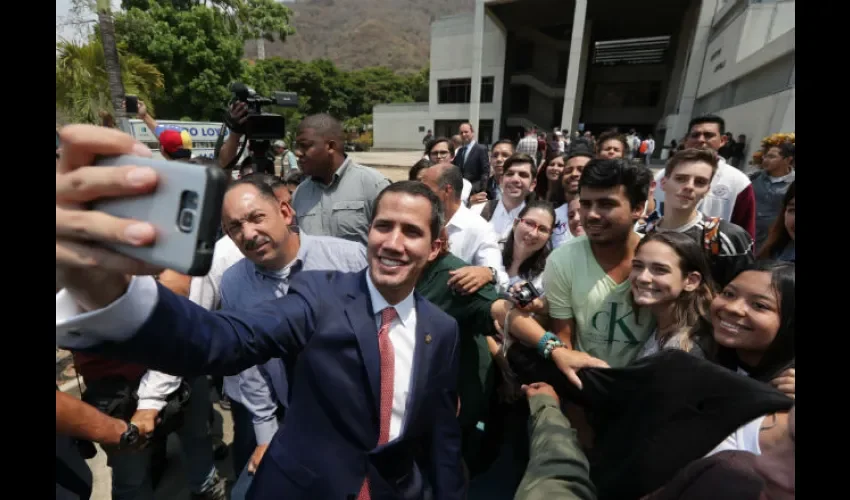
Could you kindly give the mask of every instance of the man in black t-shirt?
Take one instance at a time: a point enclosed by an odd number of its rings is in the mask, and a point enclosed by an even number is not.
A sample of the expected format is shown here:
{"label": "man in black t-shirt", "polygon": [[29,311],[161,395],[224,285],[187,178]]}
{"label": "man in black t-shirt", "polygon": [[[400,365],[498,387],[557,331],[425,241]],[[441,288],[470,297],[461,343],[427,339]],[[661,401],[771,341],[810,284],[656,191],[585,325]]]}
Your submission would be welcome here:
{"label": "man in black t-shirt", "polygon": [[665,215],[659,220],[647,223],[644,232],[648,234],[654,231],[673,231],[687,234],[699,242],[705,249],[708,256],[714,281],[722,288],[729,283],[744,267],[753,262],[753,242],[746,230],[728,221],[706,216],[696,208],[711,188],[711,182],[718,165],[717,153],[706,149],[687,149],[675,154],[667,163],[661,187],[665,194]]}

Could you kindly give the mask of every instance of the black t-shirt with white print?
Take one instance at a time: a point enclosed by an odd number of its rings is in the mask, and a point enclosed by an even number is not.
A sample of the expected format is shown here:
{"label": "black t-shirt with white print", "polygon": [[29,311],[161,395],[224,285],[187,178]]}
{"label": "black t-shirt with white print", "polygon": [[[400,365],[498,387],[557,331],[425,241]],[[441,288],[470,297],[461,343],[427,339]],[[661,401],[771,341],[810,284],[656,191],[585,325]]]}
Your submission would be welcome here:
{"label": "black t-shirt with white print", "polygon": [[[739,273],[754,261],[753,250],[753,240],[747,231],[739,226],[724,220],[720,220],[718,233],[716,238],[720,250],[715,254],[707,249],[713,279],[721,289],[726,285]],[[699,242],[701,246],[705,247],[707,218],[699,211],[698,216],[683,226],[671,229],[663,229],[659,227],[661,219],[652,222],[648,222],[641,232],[647,234],[657,231],[661,232],[670,231],[687,234]]]}

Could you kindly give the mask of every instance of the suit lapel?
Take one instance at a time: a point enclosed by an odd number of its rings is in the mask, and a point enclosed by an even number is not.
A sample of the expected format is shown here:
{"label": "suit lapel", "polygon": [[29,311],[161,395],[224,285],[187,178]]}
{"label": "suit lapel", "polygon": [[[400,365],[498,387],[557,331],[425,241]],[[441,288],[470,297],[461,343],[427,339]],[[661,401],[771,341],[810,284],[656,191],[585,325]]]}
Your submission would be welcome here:
{"label": "suit lapel", "polygon": [[431,345],[433,334],[429,332],[430,324],[427,320],[427,316],[423,310],[424,300],[417,292],[414,296],[417,317],[415,337],[416,335],[416,342],[414,356],[411,391],[408,400],[408,409],[406,413],[405,430],[410,419],[417,413],[419,406],[422,402],[422,396],[427,386],[429,372],[432,365],[431,358],[433,350]]}
{"label": "suit lapel", "polygon": [[372,307],[365,277],[365,272],[360,272],[357,289],[348,293],[349,300],[345,307],[344,312],[357,339],[370,387],[373,400],[372,405],[377,413],[379,403],[380,379],[380,358],[377,335],[377,327],[372,312]]}

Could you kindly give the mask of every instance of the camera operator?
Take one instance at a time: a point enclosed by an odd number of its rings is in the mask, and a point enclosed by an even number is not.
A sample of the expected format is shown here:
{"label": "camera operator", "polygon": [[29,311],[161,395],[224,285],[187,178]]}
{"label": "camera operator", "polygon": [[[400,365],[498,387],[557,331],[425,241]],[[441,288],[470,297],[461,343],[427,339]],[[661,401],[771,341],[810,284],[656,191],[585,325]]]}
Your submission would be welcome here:
{"label": "camera operator", "polygon": [[246,103],[238,101],[231,105],[229,110],[231,124],[228,124],[229,133],[221,147],[218,158],[220,167],[226,169],[239,152],[240,144],[244,134],[233,130],[230,125],[235,124],[241,127],[244,126],[248,118],[248,107]]}
{"label": "camera operator", "polygon": [[[247,122],[249,114],[249,105],[242,101],[237,101],[230,105],[229,117],[226,123],[229,129],[229,133],[219,152],[219,165],[226,170],[239,152],[244,133],[233,129],[242,130]],[[246,148],[252,153],[240,163],[241,177],[252,173],[263,173],[275,176],[275,154],[266,141],[251,141]],[[250,171],[245,170],[250,164]],[[263,159],[268,160],[263,163]]]}

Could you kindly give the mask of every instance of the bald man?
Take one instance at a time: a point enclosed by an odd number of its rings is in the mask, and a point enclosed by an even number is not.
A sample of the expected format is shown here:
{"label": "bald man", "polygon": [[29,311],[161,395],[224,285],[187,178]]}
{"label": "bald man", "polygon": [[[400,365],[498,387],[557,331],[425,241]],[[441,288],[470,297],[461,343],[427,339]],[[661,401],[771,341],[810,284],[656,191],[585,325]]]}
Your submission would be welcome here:
{"label": "bald man", "polygon": [[327,114],[319,114],[306,117],[299,125],[294,149],[302,172],[308,177],[298,188],[293,195],[292,205],[296,213],[297,224],[305,234],[331,236],[358,242],[365,245],[374,202],[378,195],[390,182],[385,176],[374,169],[356,164],[344,153],[344,133],[339,121]]}

